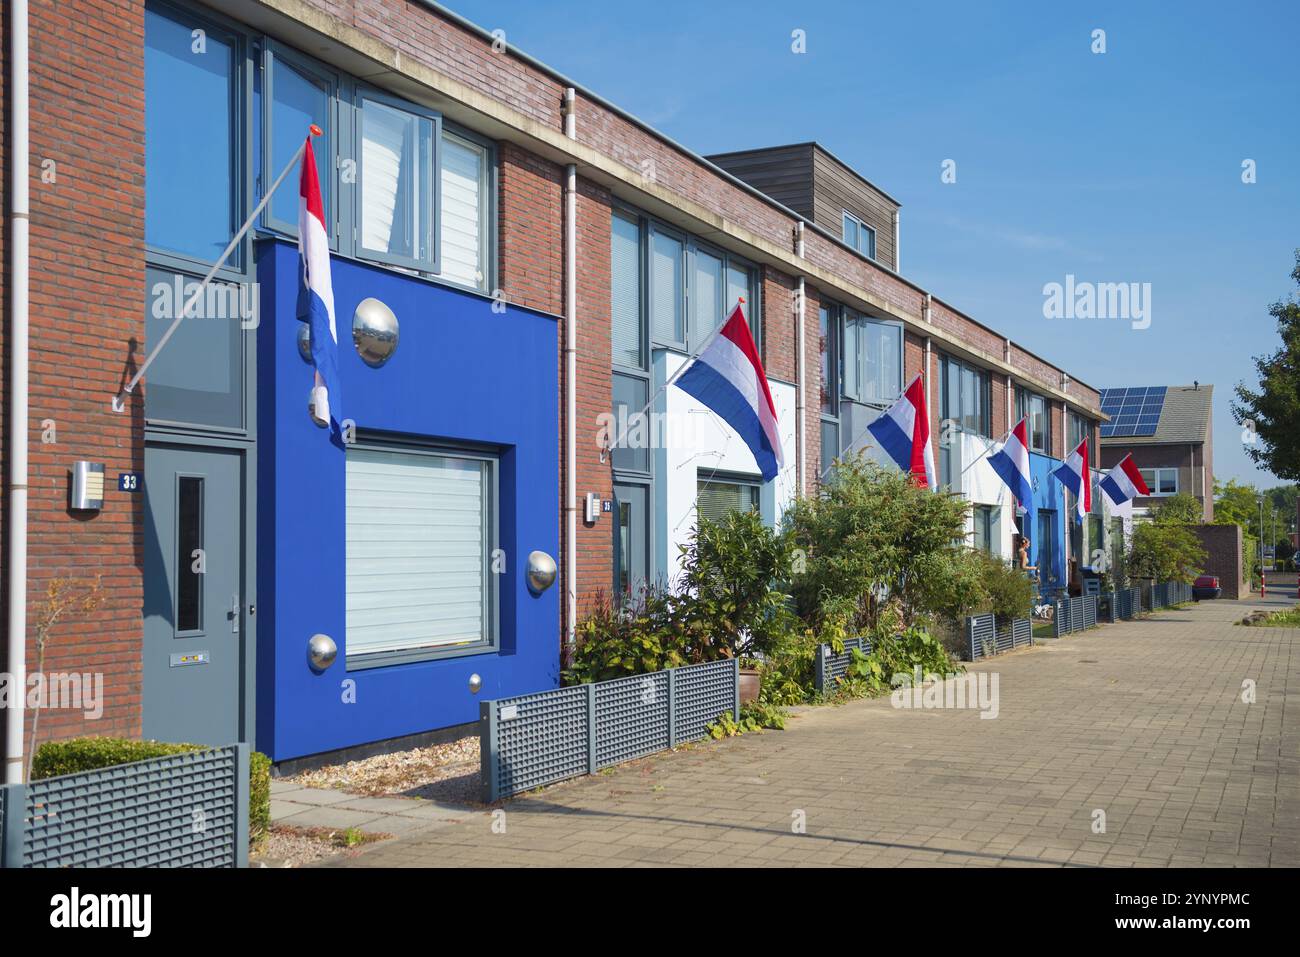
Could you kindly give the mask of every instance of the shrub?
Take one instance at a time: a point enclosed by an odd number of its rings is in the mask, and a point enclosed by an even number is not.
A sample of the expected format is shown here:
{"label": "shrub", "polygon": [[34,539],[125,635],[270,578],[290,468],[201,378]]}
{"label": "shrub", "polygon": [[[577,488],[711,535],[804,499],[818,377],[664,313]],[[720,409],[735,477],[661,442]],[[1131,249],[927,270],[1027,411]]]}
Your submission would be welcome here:
{"label": "shrub", "polygon": [[681,547],[683,567],[675,603],[682,627],[687,631],[689,644],[700,649],[704,659],[772,654],[790,635],[795,626],[785,593],[780,586],[790,575],[792,550],[789,535],[766,526],[757,510],[735,511],[715,520],[701,517],[689,542]]}
{"label": "shrub", "polygon": [[565,684],[590,683],[677,667],[690,663],[684,633],[674,620],[674,604],[670,595],[662,589],[647,586],[632,604],[618,606],[605,594],[598,595],[588,616],[577,624],[574,647],[564,672]]}
{"label": "shrub", "polygon": [[[201,745],[103,737],[89,737],[46,742],[37,749],[32,762],[32,779],[36,780],[87,771],[193,751],[204,750],[208,747]],[[249,844],[256,845],[265,837],[270,825],[270,758],[259,752],[252,752],[250,756],[249,809]]]}
{"label": "shrub", "polygon": [[1134,578],[1149,578],[1159,582],[1171,581],[1190,584],[1204,566],[1206,555],[1197,538],[1185,525],[1145,522],[1135,526],[1128,559],[1129,575]]}
{"label": "shrub", "polygon": [[1012,564],[981,552],[982,584],[987,596],[987,609],[995,615],[1001,624],[1012,618],[1027,617],[1033,605],[1035,594],[1034,584],[1025,572]]}
{"label": "shrub", "polygon": [[[965,570],[963,537],[968,504],[960,497],[917,488],[908,475],[881,467],[857,456],[836,463],[821,496],[798,500],[788,513],[791,533],[804,572],[793,579],[793,591],[801,618],[819,628],[826,619],[828,606],[840,614],[845,607],[851,608],[847,627],[858,633],[875,626],[884,596],[896,603],[906,624],[937,610],[935,604],[951,609],[970,603],[971,596],[943,578],[954,569]],[[963,588],[971,579],[963,575]]]}

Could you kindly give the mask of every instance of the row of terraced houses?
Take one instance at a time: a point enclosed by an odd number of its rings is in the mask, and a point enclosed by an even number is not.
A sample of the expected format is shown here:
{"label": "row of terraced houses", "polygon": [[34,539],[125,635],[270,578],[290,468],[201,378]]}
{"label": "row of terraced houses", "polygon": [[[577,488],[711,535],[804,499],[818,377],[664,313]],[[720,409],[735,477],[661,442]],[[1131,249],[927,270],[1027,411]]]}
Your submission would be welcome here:
{"label": "row of terraced houses", "polygon": [[[565,639],[591,602],[671,578],[697,515],[755,506],[774,524],[798,494],[814,494],[834,457],[871,449],[864,426],[918,373],[923,374],[941,483],[972,501],[970,543],[1011,560],[1025,534],[1047,590],[1066,590],[1096,550],[1114,547],[1119,520],[1102,509],[1078,525],[1050,468],[1085,435],[1096,467],[1099,392],[905,277],[898,201],[815,142],[703,157],[445,8],[419,0],[37,0],[30,10],[30,110],[18,115],[10,52],[5,55],[6,168],[26,164],[30,189],[30,377],[27,440],[26,580],[5,590],[8,627],[24,629],[29,670],[51,582],[101,580],[102,604],[50,631],[43,669],[105,675],[103,716],[51,710],[40,721],[42,739],[88,733],[221,743],[246,739],[281,763],[362,746],[408,744],[476,721],[479,700],[556,687]],[[355,431],[341,448],[307,416],[312,370],[299,334],[296,169],[267,203],[203,297],[117,412],[113,401],[172,323],[186,294],[217,260],[314,124],[339,326],[340,409]],[[711,412],[666,383],[742,298],[777,407],[785,468],[765,484],[743,442]],[[980,456],[1022,415],[1029,417],[1036,507],[1022,515]],[[6,372],[4,449],[7,480],[16,484],[12,410],[20,382]],[[608,450],[608,416],[628,423],[649,402],[653,424]],[[4,239],[6,319],[15,311],[15,249]],[[13,558],[16,517],[7,503],[2,534]],[[313,636],[328,636],[337,657],[312,656]],[[30,126],[30,148],[17,156],[16,123]]]}

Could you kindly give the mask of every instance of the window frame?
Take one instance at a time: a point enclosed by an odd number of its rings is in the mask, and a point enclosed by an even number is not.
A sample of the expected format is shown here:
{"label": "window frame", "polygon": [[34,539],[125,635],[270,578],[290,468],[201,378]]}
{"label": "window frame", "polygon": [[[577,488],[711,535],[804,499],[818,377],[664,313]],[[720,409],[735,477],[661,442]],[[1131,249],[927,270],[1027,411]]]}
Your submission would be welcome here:
{"label": "window frame", "polygon": [[[972,535],[974,548],[991,556],[1000,557],[1000,541],[995,541],[996,530],[1000,525],[1000,506],[976,503],[972,508],[972,516],[973,526]],[[981,545],[980,541],[982,524],[987,544]]]}
{"label": "window frame", "polygon": [[[499,653],[501,647],[500,580],[506,576],[492,572],[493,552],[500,548],[501,484],[501,455],[497,450],[471,445],[450,445],[376,433],[362,433],[349,445],[348,450],[385,452],[486,462],[485,516],[483,520],[484,548],[484,614],[486,638],[474,643],[351,654],[348,650],[346,598],[347,589],[346,548],[344,559],[344,582],[345,604],[343,654],[345,669],[348,673],[398,665]],[[348,503],[345,483],[344,508],[345,529]]]}
{"label": "window frame", "polygon": [[[1029,443],[1029,451],[1051,456],[1052,440],[1052,426],[1051,403],[1047,397],[1030,389],[1016,385],[1016,419],[1026,418],[1026,437]],[[1033,439],[1032,416],[1031,403],[1036,400],[1043,402],[1044,428],[1044,442],[1042,448],[1035,446]]]}
{"label": "window frame", "polygon": [[[358,80],[352,84],[352,104],[351,143],[356,170],[356,179],[352,185],[353,248],[352,255],[357,259],[433,275],[440,274],[441,228],[441,167],[443,122],[441,113]],[[428,237],[431,259],[415,258],[365,247],[361,235],[364,227],[363,204],[365,169],[363,152],[364,122],[364,103],[367,99],[385,107],[431,121],[433,128],[431,139],[430,184],[431,204]]]}
{"label": "window frame", "polygon": [[[992,439],[992,379],[990,370],[939,351],[939,405],[941,426],[943,422],[950,421],[954,422],[958,431]],[[966,373],[972,373],[976,378],[979,391],[980,421],[979,430],[973,431],[965,426],[965,421],[969,413],[964,407],[964,390],[963,381]],[[953,395],[949,380],[950,369],[956,372],[956,401],[959,411],[956,415],[950,414]],[[941,434],[946,431],[941,427]]]}
{"label": "window frame", "polygon": [[439,183],[438,205],[436,211],[436,224],[439,241],[439,270],[442,265],[442,252],[441,239],[443,206],[441,193],[442,159],[441,142],[448,137],[465,141],[483,150],[482,180],[481,184],[483,200],[480,227],[480,242],[483,255],[483,283],[481,287],[469,286],[443,276],[440,271],[430,275],[449,286],[486,294],[497,288],[497,252],[495,243],[498,221],[498,169],[496,144],[487,137],[448,121],[444,116],[442,120],[437,172]]}
{"label": "window frame", "polygon": [[[1138,469],[1150,491],[1150,495],[1145,497],[1155,498],[1160,497],[1170,497],[1179,494],[1179,467],[1149,467]],[[1160,473],[1173,472],[1173,490],[1169,492],[1160,491]],[[1148,473],[1152,475],[1152,481],[1147,480]]]}
{"label": "window frame", "polygon": [[[257,193],[259,198],[282,170],[273,167],[274,160],[271,147],[274,128],[274,68],[276,59],[282,61],[298,71],[326,84],[329,102],[327,135],[331,151],[326,163],[328,182],[320,184],[330,192],[326,202],[327,213],[333,221],[327,224],[331,251],[339,252],[343,218],[343,192],[340,188],[339,147],[347,133],[341,120],[340,104],[345,96],[343,82],[339,73],[290,47],[268,37],[264,41],[260,62],[261,76],[261,115],[260,119],[261,163]],[[299,224],[275,218],[273,200],[264,209],[259,225],[264,229],[297,239]],[[280,190],[290,190],[291,173]]]}
{"label": "window frame", "polygon": [[[867,224],[862,218],[846,209],[842,209],[842,238],[845,243],[858,252],[875,262],[877,246],[877,232],[875,228]],[[848,237],[850,222],[855,227],[856,241],[850,241]],[[864,236],[869,239],[868,248],[864,250],[862,240]]]}
{"label": "window frame", "polygon": [[[645,265],[644,284],[646,292],[645,319],[651,352],[656,346],[689,353],[688,342],[690,322],[687,291],[690,267],[687,234],[664,225],[653,219],[648,219],[643,226],[642,234],[645,251]],[[681,333],[678,339],[660,338],[655,327],[655,309],[658,301],[655,294],[654,259],[654,240],[657,235],[662,235],[679,243],[682,249],[678,259],[680,282],[680,287],[676,292],[678,310],[674,334]]]}

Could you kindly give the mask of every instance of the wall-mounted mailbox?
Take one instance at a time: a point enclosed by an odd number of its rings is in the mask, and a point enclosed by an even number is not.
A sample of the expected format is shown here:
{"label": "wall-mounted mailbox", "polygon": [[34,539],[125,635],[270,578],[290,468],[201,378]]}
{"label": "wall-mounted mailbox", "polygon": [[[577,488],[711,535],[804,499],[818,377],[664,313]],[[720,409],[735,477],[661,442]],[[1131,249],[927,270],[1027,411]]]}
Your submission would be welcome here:
{"label": "wall-mounted mailbox", "polygon": [[104,464],[82,460],[74,463],[72,469],[71,508],[75,510],[98,510],[102,508],[104,495]]}

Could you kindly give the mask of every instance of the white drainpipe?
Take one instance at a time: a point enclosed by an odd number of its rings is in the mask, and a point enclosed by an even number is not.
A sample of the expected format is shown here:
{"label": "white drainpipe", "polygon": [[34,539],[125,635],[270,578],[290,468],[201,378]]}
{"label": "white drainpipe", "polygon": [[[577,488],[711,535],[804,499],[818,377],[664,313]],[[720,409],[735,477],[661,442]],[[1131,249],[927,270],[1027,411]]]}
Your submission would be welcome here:
{"label": "white drainpipe", "polygon": [[7,663],[12,689],[16,689],[6,719],[5,782],[21,783],[24,769],[24,703],[26,683],[27,587],[27,556],[29,373],[29,117],[28,0],[11,0],[9,86],[12,104],[10,138],[10,279],[11,311],[8,346],[11,356],[11,377],[9,385],[10,417],[8,439],[9,470],[8,551],[8,608]]}
{"label": "white drainpipe", "polygon": [[[796,400],[797,472],[798,495],[802,496],[808,493],[806,482],[806,382],[805,349],[806,294],[805,277],[800,275],[798,279],[796,321],[796,379],[797,383]],[[804,223],[800,220],[796,225],[796,255],[802,258],[804,254]]]}
{"label": "white drainpipe", "polygon": [[[571,649],[576,633],[577,596],[576,591],[576,541],[577,519],[576,452],[576,323],[577,238],[576,163],[566,165],[565,196],[565,285],[564,324],[565,472],[564,509],[565,513],[564,566],[565,610],[565,643]],[[575,88],[566,88],[564,101],[565,135],[572,140],[576,140]]]}

